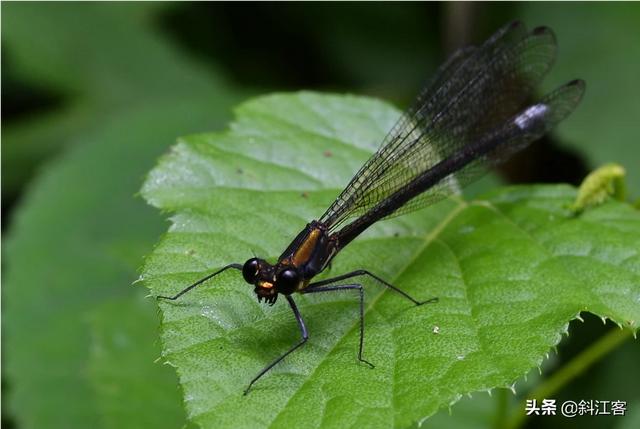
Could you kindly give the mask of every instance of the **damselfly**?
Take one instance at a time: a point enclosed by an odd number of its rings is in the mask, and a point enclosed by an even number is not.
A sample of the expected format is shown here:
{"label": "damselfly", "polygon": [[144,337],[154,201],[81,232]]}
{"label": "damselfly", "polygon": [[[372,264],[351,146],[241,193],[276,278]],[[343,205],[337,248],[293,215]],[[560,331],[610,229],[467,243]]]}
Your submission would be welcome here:
{"label": "damselfly", "polygon": [[340,251],[375,222],[430,205],[457,191],[487,170],[542,136],[574,110],[583,95],[585,84],[582,80],[573,80],[533,103],[527,103],[534,89],[551,67],[556,53],[556,41],[552,29],[540,26],[529,33],[521,22],[513,22],[500,30],[479,47],[468,47],[455,52],[439,69],[411,108],[405,112],[387,135],[378,150],[361,168],[334,202],[318,220],[313,220],[299,233],[274,264],[254,256],[243,264],[232,263],[199,280],[173,296],[157,296],[162,299],[174,300],[228,269],[240,270],[246,282],[252,285],[259,301],[274,305],[279,295],[284,295],[296,319],[302,338],[287,351],[262,369],[249,383],[245,395],[256,381],[291,353],[303,345],[308,340],[308,331],[293,298],[294,293],[309,294],[353,289],[359,292],[360,328],[358,360],[372,367],[363,357],[364,325],[364,287],[352,278],[368,276],[417,306],[437,299],[420,301],[367,270],[358,270],[316,282],[312,279],[324,270]]}

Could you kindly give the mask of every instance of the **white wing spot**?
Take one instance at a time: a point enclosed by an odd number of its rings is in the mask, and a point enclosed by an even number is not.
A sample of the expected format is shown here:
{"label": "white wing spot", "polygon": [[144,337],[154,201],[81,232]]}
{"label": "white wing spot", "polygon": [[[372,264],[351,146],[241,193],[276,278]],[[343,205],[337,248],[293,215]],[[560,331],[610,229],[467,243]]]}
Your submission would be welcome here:
{"label": "white wing spot", "polygon": [[521,114],[516,117],[515,120],[516,125],[521,129],[527,128],[531,121],[537,120],[545,115],[549,109],[547,105],[543,104],[537,104],[528,108]]}

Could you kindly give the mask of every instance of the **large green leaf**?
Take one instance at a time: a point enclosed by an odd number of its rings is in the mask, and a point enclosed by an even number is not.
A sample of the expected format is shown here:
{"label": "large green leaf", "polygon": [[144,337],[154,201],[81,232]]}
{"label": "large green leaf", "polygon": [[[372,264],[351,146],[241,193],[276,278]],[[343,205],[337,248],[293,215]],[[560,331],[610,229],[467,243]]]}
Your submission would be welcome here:
{"label": "large green leaf", "polygon": [[[166,5],[142,4],[14,4],[2,4],[3,66],[6,55],[19,80],[64,94],[63,104],[6,129],[3,122],[3,188],[22,185],[35,159],[55,152],[63,145],[72,148],[44,168],[25,195],[18,210],[13,212],[7,242],[3,249],[3,404],[21,428],[146,427],[176,427],[185,418],[174,370],[153,362],[160,356],[153,302],[138,303],[143,289],[130,287],[141,259],[164,228],[161,218],[135,195],[153,160],[181,135],[220,126],[228,114],[228,106],[239,99],[213,70],[191,60],[158,31],[157,12]],[[127,343],[109,343],[113,336]]]}
{"label": "large green leaf", "polygon": [[173,104],[176,100],[208,93],[212,100],[223,100],[229,96],[219,73],[214,73],[215,67],[209,64],[205,67],[177,49],[167,37],[159,32],[156,23],[160,10],[171,6],[170,4],[138,3],[14,3],[2,4],[3,67],[8,63],[11,77],[40,89],[48,89],[62,99],[52,108],[3,126],[2,193],[14,192],[33,174],[35,165],[55,153],[63,147],[77,141],[75,137],[98,127],[111,112],[128,109],[142,100]]}
{"label": "large green leaf", "polygon": [[148,300],[138,294],[138,300],[130,296],[108,300],[94,309],[89,316],[91,328],[91,343],[88,367],[89,379],[94,388],[97,406],[103,427],[117,429],[136,428],[180,428],[184,423],[184,413],[180,406],[179,394],[174,371],[170,368],[159,363],[152,363],[151,358],[160,354],[158,342],[152,339],[157,322],[157,317]]}
{"label": "large green leaf", "polygon": [[[504,188],[473,202],[451,199],[426,210],[374,226],[335,259],[331,275],[359,268],[371,269],[421,300],[438,295],[439,304],[418,307],[372,284],[367,284],[365,358],[377,365],[374,370],[356,362],[358,335],[357,296],[347,293],[322,296],[295,296],[310,330],[311,341],[267,374],[246,397],[241,392],[255,373],[298,340],[297,326],[285,301],[271,308],[258,303],[251,289],[236,272],[228,272],[173,302],[161,302],[163,351],[166,361],[177,367],[190,418],[204,427],[302,426],[307,427],[406,427],[457,401],[464,393],[509,386],[530,369],[540,365],[549,349],[559,342],[570,321],[582,311],[590,311],[636,330],[640,317],[640,214],[626,204],[611,202],[574,217],[567,207],[576,196],[573,187],[559,185]],[[399,115],[397,111],[381,102],[360,98],[303,93],[265,97],[241,106],[229,132],[184,137],[150,174],[143,190],[145,198],[160,209],[174,213],[171,227],[146,263],[143,278],[154,294],[171,294],[228,262],[242,262],[253,254],[273,260],[308,221],[317,217],[376,146]]]}
{"label": "large green leaf", "polygon": [[[143,255],[150,250],[154,239],[163,229],[163,221],[134,194],[154,160],[174,139],[175,132],[192,132],[216,125],[215,117],[222,118],[221,101],[186,99],[169,105],[138,106],[127,111],[104,118],[104,127],[82,137],[90,143],[77,146],[43,173],[17,213],[3,254],[7,267],[3,281],[3,325],[4,371],[10,390],[9,406],[22,428],[94,427],[104,420],[104,392],[95,378],[95,357],[90,351],[95,338],[94,313],[111,299],[137,299],[131,283],[137,276],[136,269]],[[176,415],[183,417],[175,377],[172,382],[168,376],[152,377],[146,381],[151,388],[142,392],[148,395],[129,400],[126,395],[133,394],[136,380],[124,375],[118,379],[119,401],[133,403],[145,402],[148,406],[138,409],[137,420],[144,420],[147,413],[159,416],[175,416],[162,420],[171,428]],[[158,355],[151,346],[157,339],[157,327],[140,306],[138,332],[128,334],[136,338],[139,347],[123,350],[135,354],[128,358],[133,362],[147,361],[150,368]],[[113,329],[126,330],[126,321],[112,305]],[[102,361],[101,373],[109,371],[103,364],[110,363],[112,374],[119,369],[121,361]],[[169,407],[155,406],[156,401],[165,406],[167,391],[176,399]],[[123,427],[125,423],[116,424],[118,416],[111,414],[108,420],[110,426]],[[99,317],[106,318],[104,309]]]}
{"label": "large green leaf", "polygon": [[86,97],[88,93],[100,102],[131,100],[141,96],[163,98],[174,96],[197,95],[205,88],[213,88],[222,81],[219,75],[212,73],[214,65],[202,66],[180,51],[158,31],[158,12],[172,5],[137,3],[110,4],[106,3],[65,3],[54,5],[43,3],[9,3],[3,7],[3,31],[9,58],[15,62],[16,74],[30,82],[35,82],[78,97]]}

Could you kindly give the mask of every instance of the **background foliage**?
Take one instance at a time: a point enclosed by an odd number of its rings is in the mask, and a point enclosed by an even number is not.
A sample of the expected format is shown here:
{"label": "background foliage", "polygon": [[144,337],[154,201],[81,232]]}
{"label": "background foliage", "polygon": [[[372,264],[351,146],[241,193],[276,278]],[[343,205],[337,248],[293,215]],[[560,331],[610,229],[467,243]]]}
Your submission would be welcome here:
{"label": "background foliage", "polygon": [[[144,291],[128,285],[137,277],[136,270],[167,224],[135,195],[146,172],[180,135],[222,129],[230,118],[231,107],[252,94],[291,89],[310,88],[374,95],[404,106],[452,47],[465,42],[478,42],[508,20],[519,17],[532,26],[545,23],[555,29],[560,43],[559,61],[546,83],[550,87],[575,76],[588,81],[588,93],[581,107],[555,136],[502,172],[505,177],[518,181],[578,182],[589,169],[608,161],[618,161],[627,168],[629,193],[638,198],[640,186],[640,132],[634,122],[640,115],[640,90],[635,78],[640,74],[639,6],[632,4],[527,4],[499,5],[435,4],[315,5],[97,4],[2,3],[2,151],[3,277],[3,427],[176,427],[186,420],[174,371],[152,362],[160,355],[154,303],[143,299]],[[640,392],[628,380],[637,379],[638,345],[628,341],[558,393],[558,398],[628,399],[630,410],[640,410]],[[465,401],[433,419],[436,425],[491,425],[517,398],[500,394]],[[569,327],[572,334],[546,363],[542,378],[611,329],[597,319],[585,316],[585,323]],[[599,421],[542,418],[529,423],[536,426],[599,425]],[[537,377],[531,377],[519,392],[521,399]],[[623,428],[630,419],[613,420]]]}

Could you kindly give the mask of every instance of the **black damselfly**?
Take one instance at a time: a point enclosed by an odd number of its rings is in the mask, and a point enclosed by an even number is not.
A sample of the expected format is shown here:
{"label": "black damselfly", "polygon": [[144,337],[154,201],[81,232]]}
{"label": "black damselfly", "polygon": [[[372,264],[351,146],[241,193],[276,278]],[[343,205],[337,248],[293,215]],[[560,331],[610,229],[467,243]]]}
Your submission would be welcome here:
{"label": "black damselfly", "polygon": [[358,360],[373,367],[363,356],[364,320],[364,293],[362,284],[346,281],[355,277],[368,276],[416,305],[437,300],[419,301],[369,271],[359,270],[316,282],[310,281],[324,270],[340,251],[375,222],[421,208],[434,203],[457,191],[487,170],[542,136],[574,110],[583,95],[585,84],[582,80],[571,81],[534,103],[527,102],[534,89],[550,69],[556,55],[556,39],[551,29],[539,26],[529,33],[521,22],[514,22],[502,28],[481,46],[464,48],[453,54],[440,68],[409,110],[405,112],[387,135],[379,149],[361,168],[334,202],[320,218],[311,222],[299,233],[274,264],[254,256],[243,264],[232,263],[201,279],[173,296],[157,296],[163,299],[174,300],[225,270],[234,269],[241,271],[245,281],[253,286],[259,301],[273,305],[280,294],[285,296],[297,321],[302,338],[286,352],[262,369],[249,383],[245,395],[255,382],[288,355],[305,343],[308,338],[307,328],[292,297],[293,292],[304,294],[357,289],[360,300],[360,335]]}

